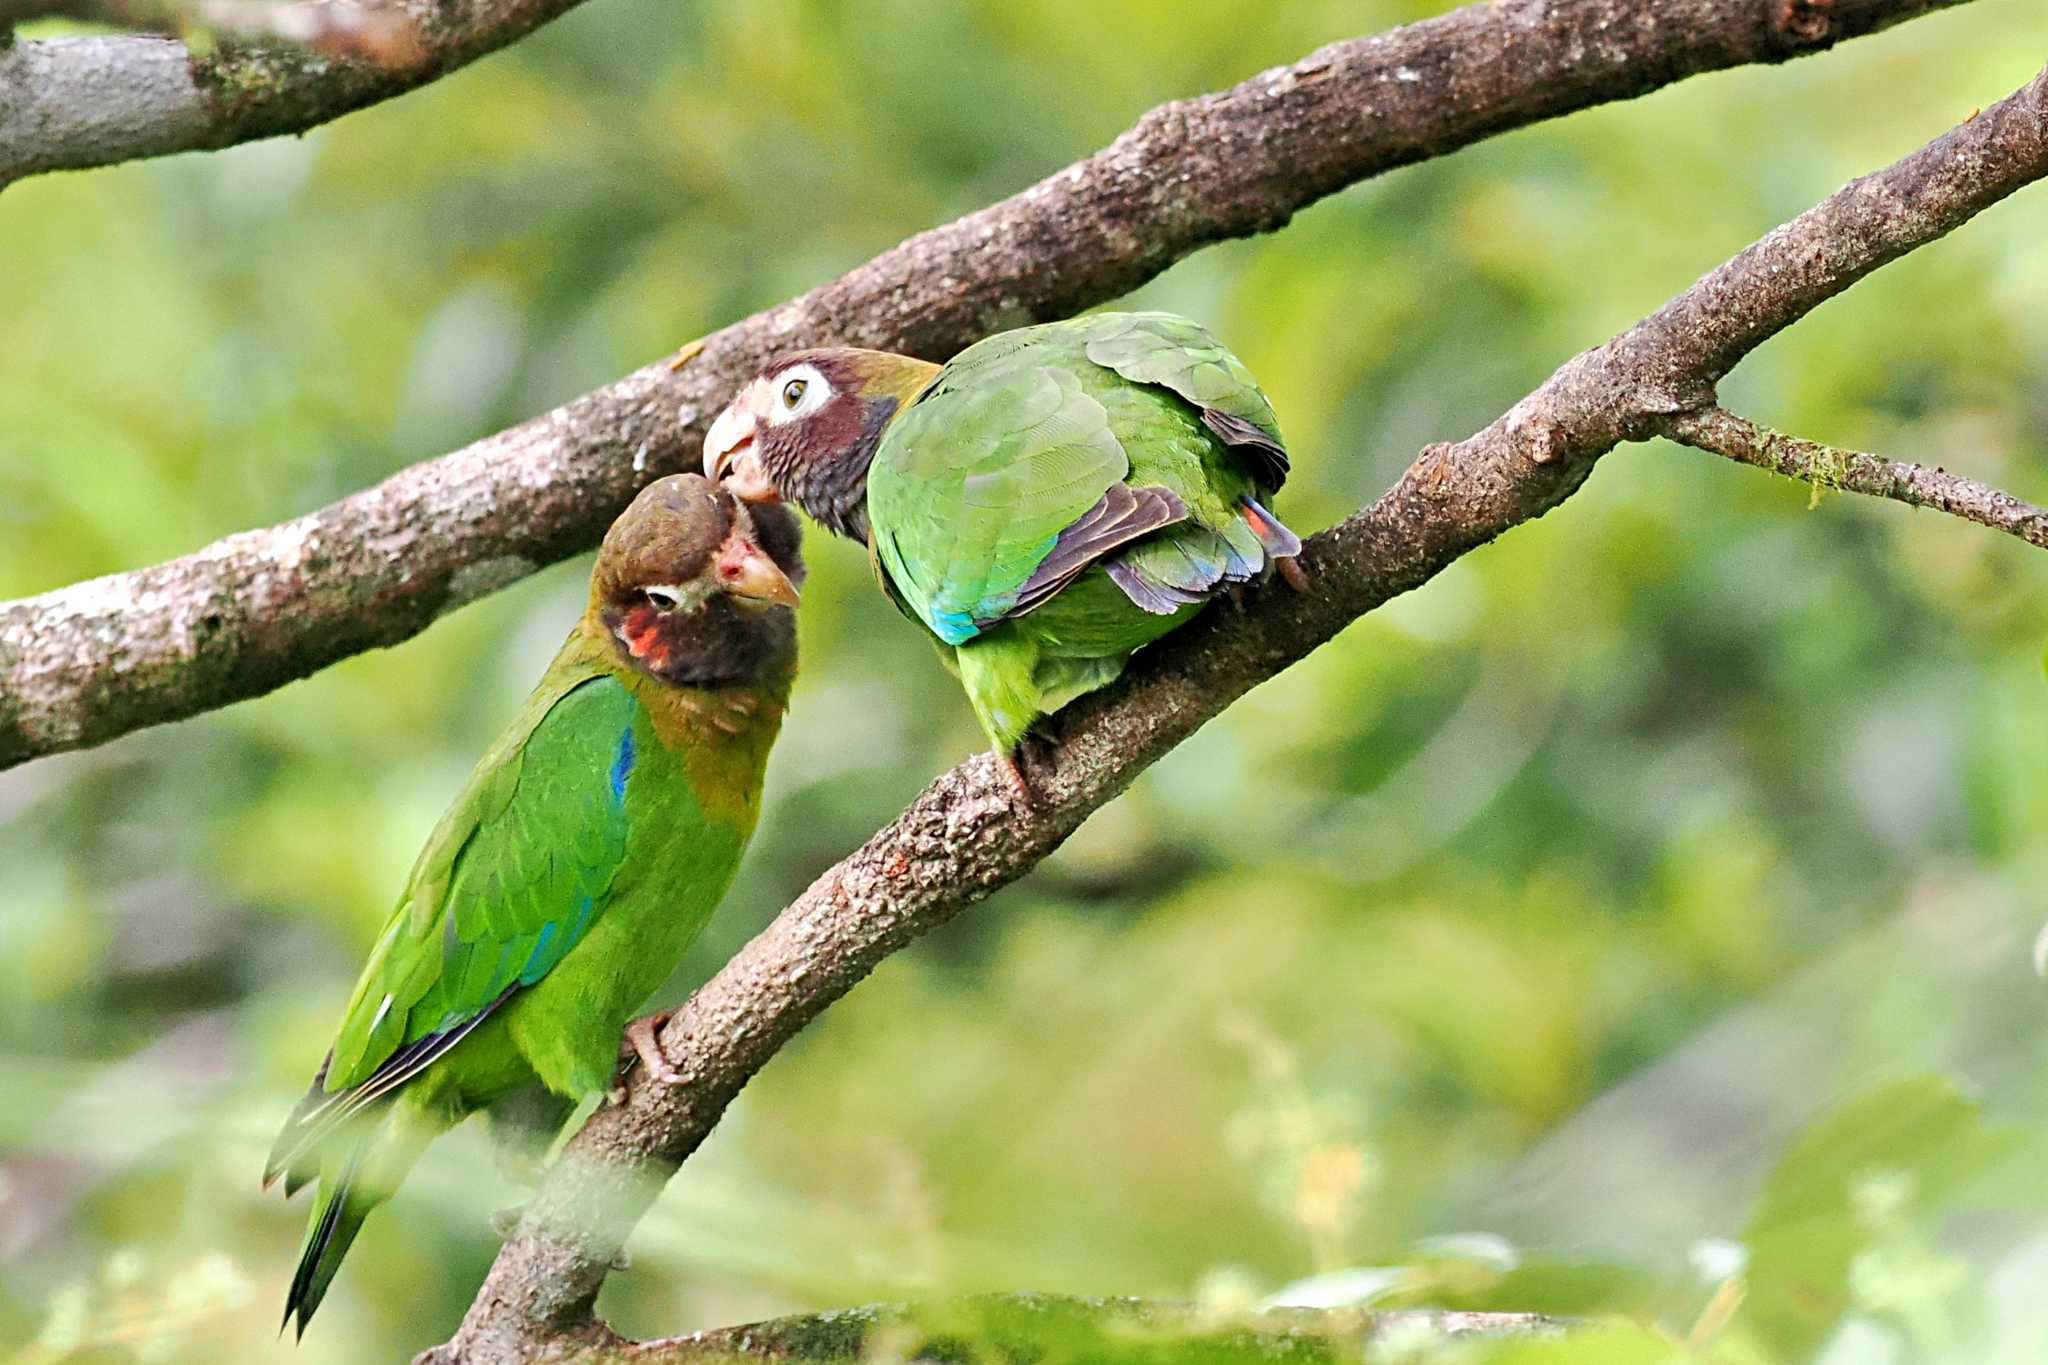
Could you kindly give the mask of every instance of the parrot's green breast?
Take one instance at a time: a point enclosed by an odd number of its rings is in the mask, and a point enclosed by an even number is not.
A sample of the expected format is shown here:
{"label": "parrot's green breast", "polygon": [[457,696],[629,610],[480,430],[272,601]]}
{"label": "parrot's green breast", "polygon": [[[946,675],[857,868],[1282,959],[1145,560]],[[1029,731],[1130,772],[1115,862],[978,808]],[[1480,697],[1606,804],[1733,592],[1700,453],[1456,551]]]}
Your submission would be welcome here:
{"label": "parrot's green breast", "polygon": [[567,648],[522,715],[486,757],[423,851],[398,908],[372,953],[338,1035],[323,1085],[331,1094],[362,1085],[414,1049],[467,1029],[407,1090],[414,1102],[465,1109],[535,1075],[558,1093],[577,1094],[604,1086],[612,1071],[620,1028],[671,971],[727,889],[754,823],[765,756],[780,716],[781,697],[694,696],[623,673],[596,651]]}

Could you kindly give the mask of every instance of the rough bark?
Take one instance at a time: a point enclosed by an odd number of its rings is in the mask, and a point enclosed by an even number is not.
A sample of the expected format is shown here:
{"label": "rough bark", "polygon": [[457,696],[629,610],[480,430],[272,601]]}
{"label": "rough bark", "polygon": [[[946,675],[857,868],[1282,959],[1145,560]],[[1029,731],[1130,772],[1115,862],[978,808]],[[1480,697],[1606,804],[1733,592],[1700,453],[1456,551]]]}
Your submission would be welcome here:
{"label": "rough bark", "polygon": [[1887,169],[1857,180],[1721,265],[1625,333],[1572,359],[1494,423],[1464,441],[1427,447],[1392,489],[1354,516],[1309,540],[1302,559],[1314,590],[1297,594],[1275,583],[1248,592],[1242,612],[1218,608],[1139,656],[1121,683],[1067,707],[1048,728],[1059,744],[1032,777],[1039,803],[1018,810],[994,761],[979,756],[939,778],[892,823],[820,878],[679,1010],[660,1035],[664,1053],[685,1079],[671,1088],[638,1079],[623,1104],[599,1111],[568,1145],[502,1251],[455,1339],[419,1358],[434,1365],[493,1365],[555,1350],[613,1348],[617,1342],[592,1313],[599,1285],[638,1218],[750,1077],[795,1033],[893,952],[1026,872],[1149,764],[1257,683],[1295,662],[1373,606],[1422,583],[1463,554],[1553,507],[1581,485],[1599,457],[1622,442],[1652,437],[1681,417],[1713,411],[1716,383],[1750,350],[1885,263],[1935,239],[2048,172],[2048,69],[2020,91]]}
{"label": "rough bark", "polygon": [[1057,1295],[1011,1294],[930,1306],[884,1305],[801,1315],[652,1341],[593,1348],[585,1365],[677,1365],[708,1360],[821,1363],[887,1358],[959,1358],[958,1343],[992,1346],[998,1358],[1016,1361],[1128,1354],[1131,1345],[1149,1340],[1184,1351],[1194,1346],[1204,1361],[1273,1365],[1325,1365],[1358,1360],[1362,1349],[1395,1341],[1528,1338],[1560,1335],[1570,1325],[1563,1320],[1532,1313],[1390,1310],[1386,1311],[1285,1309],[1233,1314],[1182,1303],[1125,1298],[1085,1299]]}
{"label": "rough bark", "polygon": [[[0,188],[36,172],[81,169],[192,150],[207,150],[285,134],[295,134],[423,85],[525,36],[580,0],[391,0],[378,11],[388,22],[381,29],[404,41],[355,44],[319,40],[340,33],[305,6],[311,47],[278,39],[250,41],[229,36],[210,54],[198,55],[176,38],[135,35],[76,36],[8,43],[0,21]],[[266,19],[273,29],[288,16],[281,13]]]}
{"label": "rough bark", "polygon": [[2012,535],[2039,548],[2048,548],[2048,510],[1997,489],[1940,468],[1933,469],[1865,452],[1846,450],[1772,431],[1717,406],[1684,414],[1666,424],[1665,432],[1672,440],[1811,484],[1816,498],[1826,489],[1856,492],[1939,511]]}
{"label": "rough bark", "polygon": [[[703,423],[738,383],[780,350],[829,341],[944,357],[992,330],[1057,317],[1123,293],[1200,246],[1281,227],[1290,215],[1328,192],[1497,133],[1609,100],[1634,96],[1703,71],[1776,60],[1868,33],[1959,0],[1499,0],[1330,47],[1221,92],[1167,104],[1147,114],[1111,146],[988,209],[911,239],[852,273],[706,339],[701,354],[678,372],[656,363],[544,415],[281,526],[237,534],[186,557],[0,606],[0,767],[255,696],[365,649],[408,639],[436,616],[596,541],[609,520],[646,480],[693,463]],[[57,163],[52,149],[75,144],[65,119],[124,119],[122,103],[149,82],[175,86],[189,74],[182,46],[145,39],[53,40],[0,51],[0,179],[30,150],[47,164],[88,163],[306,127],[323,110],[367,101],[393,77],[325,61],[339,104],[327,104],[293,57],[260,55],[262,75],[206,77],[214,91],[231,89],[233,115],[221,123],[213,103],[179,105],[140,133],[95,133],[79,145],[102,150]],[[458,0],[456,28],[467,36],[445,50],[443,65],[463,59],[521,25],[531,27],[570,0]],[[99,61],[85,99],[73,99],[56,69]],[[68,43],[154,44],[146,49],[62,46]]]}

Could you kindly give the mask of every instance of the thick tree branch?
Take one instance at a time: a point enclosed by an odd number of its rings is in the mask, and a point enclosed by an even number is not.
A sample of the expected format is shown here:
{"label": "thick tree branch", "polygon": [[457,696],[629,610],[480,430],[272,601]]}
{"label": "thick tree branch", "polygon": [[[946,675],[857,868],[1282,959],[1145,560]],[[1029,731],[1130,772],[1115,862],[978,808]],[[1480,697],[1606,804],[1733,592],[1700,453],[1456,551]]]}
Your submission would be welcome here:
{"label": "thick tree branch", "polygon": [[271,39],[307,48],[326,56],[361,59],[388,70],[418,67],[429,55],[422,26],[414,15],[389,0],[369,0],[365,3],[338,3],[334,0],[165,0],[0,0],[0,29],[44,17],[60,17],[169,36],[197,26],[232,39],[252,40]]}
{"label": "thick tree branch", "polygon": [[1122,683],[1071,705],[1049,727],[1060,741],[1049,767],[1032,775],[1042,801],[1028,812],[1011,808],[1005,779],[984,755],[941,776],[886,828],[820,878],[683,1006],[662,1033],[663,1050],[686,1079],[672,1088],[637,1081],[624,1105],[599,1111],[570,1143],[501,1253],[455,1339],[420,1359],[445,1365],[523,1360],[537,1350],[616,1344],[592,1312],[598,1288],[634,1223],[746,1082],[792,1036],[893,952],[1029,870],[1144,768],[1249,689],[1302,657],[1366,611],[1428,579],[1458,557],[1567,498],[1608,449],[1656,434],[1676,415],[1711,409],[1716,383],[1744,354],[1881,265],[1937,238],[2048,171],[2048,69],[2022,90],[1889,168],[1854,182],[1721,265],[1632,329],[1572,359],[1493,424],[1462,442],[1427,447],[1394,487],[1357,515],[1311,539],[1302,560],[1315,588],[1301,595],[1271,584],[1248,593],[1244,611],[1218,609],[1140,655]]}
{"label": "thick tree branch", "polygon": [[1775,432],[1717,406],[1675,417],[1665,424],[1664,433],[1674,441],[1811,484],[1816,496],[1825,488],[1851,491],[1940,511],[2012,535],[2040,548],[2048,548],[2048,511],[2004,492],[1946,470],[1891,460],[1879,455],[1841,449]]}
{"label": "thick tree branch", "polygon": [[[192,150],[208,150],[273,136],[298,133],[420,86],[525,36],[580,0],[390,0],[360,22],[320,13],[349,7],[321,1],[275,9],[266,29],[315,42],[310,48],[291,41],[227,39],[210,55],[197,55],[175,38],[122,35],[0,42],[0,189],[32,173],[92,167]],[[250,4],[216,6],[212,19],[233,30],[254,26]],[[37,12],[74,12],[47,4]]]}
{"label": "thick tree branch", "polygon": [[[1070,313],[1127,291],[1204,244],[1279,228],[1295,210],[1355,181],[1531,122],[1647,91],[1702,71],[1784,58],[1958,2],[1948,0],[1496,0],[1368,38],[1338,43],[1221,92],[1159,107],[1108,148],[988,209],[916,237],[834,282],[715,334],[680,373],[657,363],[546,414],[279,527],[242,533],[180,559],[0,606],[0,767],[258,695],[356,652],[408,638],[448,610],[593,543],[638,486],[693,462],[704,421],[760,363],[792,346],[844,341],[943,358],[993,330]],[[53,41],[0,51],[0,179],[17,151],[55,145],[33,129],[115,110],[133,89],[116,61],[94,75],[95,101],[69,101],[22,65],[74,62]],[[148,152],[306,126],[326,104],[281,67],[236,100],[232,121],[189,115],[202,141],[155,123]],[[450,0],[462,31],[491,35],[485,15],[532,27],[569,0]],[[157,79],[176,82],[190,74],[182,47],[154,44]],[[322,62],[354,99],[390,77]],[[92,145],[121,149],[126,133]]]}

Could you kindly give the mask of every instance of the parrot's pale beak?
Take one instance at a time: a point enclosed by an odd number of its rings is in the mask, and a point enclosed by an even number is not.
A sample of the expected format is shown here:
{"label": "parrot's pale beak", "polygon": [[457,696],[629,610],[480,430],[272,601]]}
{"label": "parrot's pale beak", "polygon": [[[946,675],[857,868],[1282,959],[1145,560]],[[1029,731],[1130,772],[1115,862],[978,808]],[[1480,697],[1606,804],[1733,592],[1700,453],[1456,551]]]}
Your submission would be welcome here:
{"label": "parrot's pale beak", "polygon": [[754,410],[758,400],[756,383],[739,395],[717,418],[706,433],[703,448],[703,468],[707,477],[724,483],[725,487],[742,500],[756,502],[779,501],[779,492],[761,464],[755,445],[759,419]]}
{"label": "parrot's pale beak", "polygon": [[742,531],[736,529],[719,548],[714,562],[719,583],[729,593],[747,599],[789,607],[796,607],[800,601],[798,590],[779,566]]}

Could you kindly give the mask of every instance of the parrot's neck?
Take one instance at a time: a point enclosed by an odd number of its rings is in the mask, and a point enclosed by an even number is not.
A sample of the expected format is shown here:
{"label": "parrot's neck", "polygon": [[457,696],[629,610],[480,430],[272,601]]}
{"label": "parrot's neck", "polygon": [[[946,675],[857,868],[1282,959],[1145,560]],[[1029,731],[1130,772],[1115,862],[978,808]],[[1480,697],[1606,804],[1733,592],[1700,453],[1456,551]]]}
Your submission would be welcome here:
{"label": "parrot's neck", "polygon": [[761,774],[785,712],[796,665],[794,645],[769,658],[748,678],[708,684],[671,680],[637,665],[599,612],[587,613],[567,642],[558,666],[602,669],[618,677],[640,702],[658,743],[681,761],[701,804],[720,806],[717,816],[748,830],[757,816]]}
{"label": "parrot's neck", "polygon": [[749,832],[758,817],[762,775],[785,712],[792,674],[786,669],[776,676],[743,685],[714,688],[666,685],[643,679],[634,689],[646,711],[658,742],[681,760],[699,804],[712,815]]}
{"label": "parrot's neck", "polygon": [[866,403],[861,429],[846,449],[831,460],[797,469],[791,497],[817,522],[831,532],[864,543],[868,537],[869,526],[866,508],[867,473],[888,427],[902,407],[902,400],[890,394]]}
{"label": "parrot's neck", "polygon": [[598,639],[620,666],[668,685],[714,690],[749,683],[792,669],[795,651],[795,625],[791,613],[741,605],[726,597],[713,597],[691,609],[662,611],[646,600],[621,606],[595,599],[585,618],[584,631]]}

